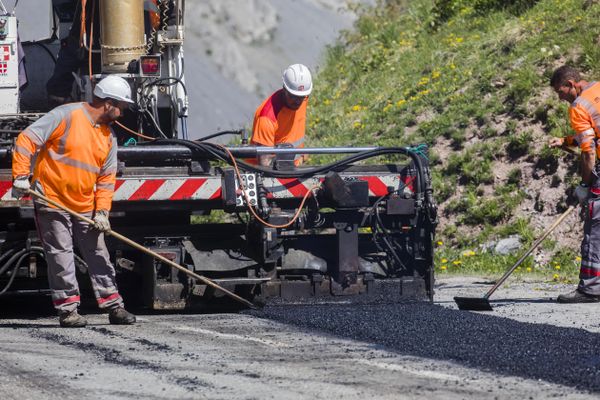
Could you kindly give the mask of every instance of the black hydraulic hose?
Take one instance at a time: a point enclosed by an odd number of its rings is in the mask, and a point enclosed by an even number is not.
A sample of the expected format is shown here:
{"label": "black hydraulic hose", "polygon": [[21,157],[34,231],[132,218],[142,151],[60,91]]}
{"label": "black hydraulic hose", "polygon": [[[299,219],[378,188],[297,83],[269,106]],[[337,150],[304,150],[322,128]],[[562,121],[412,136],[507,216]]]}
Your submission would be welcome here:
{"label": "black hydraulic hose", "polygon": [[[14,265],[11,275],[8,282],[5,286],[0,292],[0,296],[7,292],[12,285],[16,277],[19,267],[25,258],[33,254],[39,254],[43,255],[43,250],[41,247],[33,246],[17,251],[12,248],[12,256],[0,268],[0,276],[5,272],[12,266]],[[6,252],[1,258],[0,256],[0,261],[6,258],[6,254],[10,252]]]}
{"label": "black hydraulic hose", "polygon": [[[279,177],[295,177],[297,178],[313,176],[322,173],[326,173],[334,169],[346,167],[355,162],[378,156],[390,154],[400,154],[408,156],[412,159],[417,170],[417,192],[422,193],[426,190],[422,185],[425,181],[423,165],[420,156],[415,152],[407,148],[401,147],[389,147],[361,152],[347,157],[327,165],[294,171],[276,171],[271,169],[250,164],[240,160],[235,161],[244,169],[254,172],[261,173],[266,176]],[[216,159],[232,164],[231,157],[219,146],[212,143],[203,143],[188,141],[177,139],[151,141],[150,145],[173,144],[181,145],[206,155],[207,153],[211,155]]]}
{"label": "black hydraulic hose", "polygon": [[12,285],[15,279],[18,272],[19,267],[21,263],[30,253],[25,249],[26,250],[17,261],[14,267],[11,275],[9,279],[9,280],[5,286],[0,292],[0,296],[1,296],[8,291],[8,290]]}
{"label": "black hydraulic hose", "polygon": [[[18,263],[13,269],[13,270],[8,282],[0,292],[0,296],[1,296],[8,291],[8,290],[12,285],[16,277],[18,270]],[[27,256],[27,254],[24,254],[23,257]],[[20,257],[19,261],[23,260]]]}
{"label": "black hydraulic hose", "polygon": [[9,258],[0,268],[0,276],[9,269],[16,260],[21,256],[29,252],[29,250],[25,248],[19,251],[18,251]]}
{"label": "black hydraulic hose", "polygon": [[35,253],[43,255],[43,249],[37,246],[33,246],[28,248],[24,248],[18,251],[16,249],[12,249],[0,257],[0,262],[1,262],[11,254],[10,258],[0,267],[0,275],[2,275],[5,271],[9,269],[12,264],[23,254]]}
{"label": "black hydraulic hose", "polygon": [[5,259],[13,255],[17,250],[18,249],[12,248],[0,256],[0,265],[4,265],[1,263],[3,263]]}
{"label": "black hydraulic hose", "polygon": [[195,140],[196,142],[200,142],[212,139],[218,137],[226,135],[240,135],[242,131],[243,130],[225,130],[227,131],[222,131],[209,135],[203,137]]}

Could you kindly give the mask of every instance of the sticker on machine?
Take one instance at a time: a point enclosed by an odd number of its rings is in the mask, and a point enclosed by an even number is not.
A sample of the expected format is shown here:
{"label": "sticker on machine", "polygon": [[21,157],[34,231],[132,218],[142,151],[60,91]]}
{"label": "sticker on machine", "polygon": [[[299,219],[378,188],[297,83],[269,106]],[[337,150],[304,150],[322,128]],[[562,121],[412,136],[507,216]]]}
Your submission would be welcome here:
{"label": "sticker on machine", "polygon": [[10,60],[11,48],[11,46],[7,45],[2,45],[4,46],[0,46],[0,61],[6,62]]}
{"label": "sticker on machine", "polygon": [[0,76],[6,76],[8,73],[8,62],[10,59],[10,53],[11,47],[7,45],[4,45],[0,46]]}

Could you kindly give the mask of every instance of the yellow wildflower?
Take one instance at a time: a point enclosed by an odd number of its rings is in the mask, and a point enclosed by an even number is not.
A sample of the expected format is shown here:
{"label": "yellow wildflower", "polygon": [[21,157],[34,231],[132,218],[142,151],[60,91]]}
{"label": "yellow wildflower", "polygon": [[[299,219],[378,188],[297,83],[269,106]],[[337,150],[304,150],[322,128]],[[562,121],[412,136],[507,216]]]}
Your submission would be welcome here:
{"label": "yellow wildflower", "polygon": [[455,265],[459,265],[463,263],[459,260],[457,260],[453,261],[454,266]]}
{"label": "yellow wildflower", "polygon": [[527,267],[526,271],[528,272],[532,272],[532,268],[531,267]]}
{"label": "yellow wildflower", "polygon": [[554,281],[558,281],[560,277],[559,274],[555,274],[554,273],[553,278]]}
{"label": "yellow wildflower", "polygon": [[443,265],[439,268],[443,271],[447,270],[447,266],[445,265]]}
{"label": "yellow wildflower", "polygon": [[574,259],[578,262],[582,262],[580,261],[582,260],[580,256],[578,256]]}
{"label": "yellow wildflower", "polygon": [[442,258],[441,262],[443,263],[447,263],[449,261],[445,258]]}
{"label": "yellow wildflower", "polygon": [[355,105],[351,108],[352,110],[353,111],[359,111],[363,108],[359,105]]}
{"label": "yellow wildflower", "polygon": [[440,246],[444,245],[443,244],[443,242],[439,240],[438,242],[437,240],[437,245]]}
{"label": "yellow wildflower", "polygon": [[398,107],[400,107],[406,103],[406,100],[402,99],[398,101],[397,100],[396,105]]}
{"label": "yellow wildflower", "polygon": [[561,266],[559,265],[555,265],[555,269],[558,270],[562,269],[561,268]]}

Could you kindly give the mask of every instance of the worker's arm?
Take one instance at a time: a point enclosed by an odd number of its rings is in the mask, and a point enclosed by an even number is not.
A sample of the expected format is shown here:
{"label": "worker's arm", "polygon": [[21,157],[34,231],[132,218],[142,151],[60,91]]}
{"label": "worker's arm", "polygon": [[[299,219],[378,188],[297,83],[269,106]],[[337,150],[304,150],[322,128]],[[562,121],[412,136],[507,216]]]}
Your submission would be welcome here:
{"label": "worker's arm", "polygon": [[111,136],[112,143],[108,154],[101,169],[96,181],[95,200],[95,210],[98,211],[102,210],[108,212],[111,208],[116,180],[117,164],[117,143],[115,137]]}
{"label": "worker's arm", "polygon": [[[253,128],[253,132],[251,140],[251,144],[258,146],[274,147],[275,143],[275,136],[277,128],[276,123],[267,117],[259,117],[254,121]],[[274,154],[264,154],[257,157],[260,166],[270,166],[274,157]]]}
{"label": "worker's arm", "polygon": [[[12,167],[12,172],[13,178],[29,176],[31,172],[31,161],[32,157],[43,145],[54,137],[61,134],[64,129],[65,123],[62,113],[56,110],[52,110],[21,132],[17,138],[13,154]],[[58,129],[63,126],[63,129]]]}
{"label": "worker's arm", "polygon": [[596,159],[595,138],[595,132],[592,125],[591,115],[580,105],[569,107],[569,117],[571,126],[576,133],[572,140],[578,145],[581,150],[580,171],[582,182],[588,185],[593,184],[593,173]]}
{"label": "worker's arm", "polygon": [[586,184],[592,186],[594,177],[593,172],[594,170],[596,157],[595,152],[582,152],[581,155],[580,167],[582,182]]}

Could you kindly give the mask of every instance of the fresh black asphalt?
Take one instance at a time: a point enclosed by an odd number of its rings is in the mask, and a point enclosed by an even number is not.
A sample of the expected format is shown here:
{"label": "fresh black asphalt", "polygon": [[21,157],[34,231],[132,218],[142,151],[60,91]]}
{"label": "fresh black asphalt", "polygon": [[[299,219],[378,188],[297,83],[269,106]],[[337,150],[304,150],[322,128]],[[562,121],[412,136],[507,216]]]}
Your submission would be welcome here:
{"label": "fresh black asphalt", "polygon": [[574,329],[542,324],[525,323],[488,314],[475,313],[450,309],[428,303],[409,303],[411,304],[342,305],[270,306],[254,314],[270,319],[347,338],[372,343],[403,355],[417,356],[435,360],[445,360],[481,370],[509,376],[515,376],[561,384],[589,391],[600,392],[600,334],[580,329]]}

